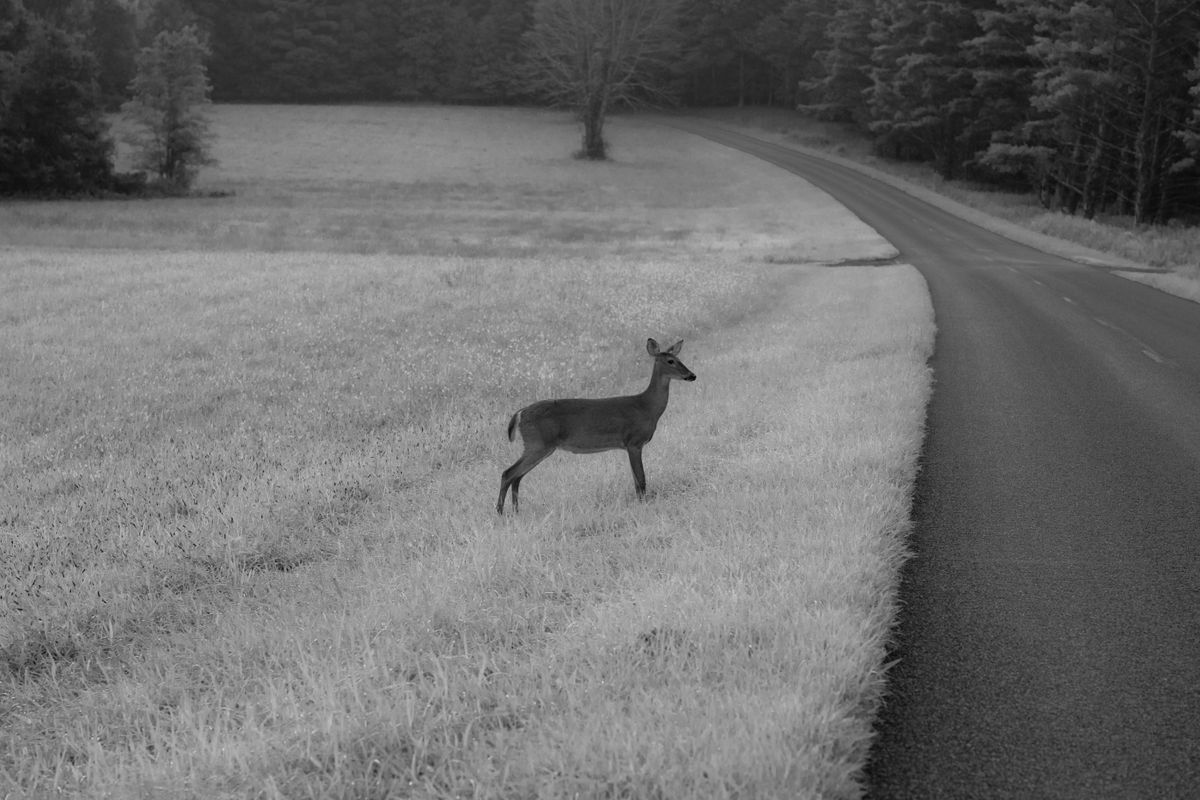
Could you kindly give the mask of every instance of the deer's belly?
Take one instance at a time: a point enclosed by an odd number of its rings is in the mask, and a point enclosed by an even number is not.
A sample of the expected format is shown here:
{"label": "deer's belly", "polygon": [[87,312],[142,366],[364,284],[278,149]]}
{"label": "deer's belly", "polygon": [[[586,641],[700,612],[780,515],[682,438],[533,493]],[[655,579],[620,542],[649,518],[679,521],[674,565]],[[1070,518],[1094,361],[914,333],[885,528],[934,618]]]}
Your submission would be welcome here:
{"label": "deer's belly", "polygon": [[620,444],[604,445],[574,444],[564,443],[558,446],[568,452],[580,454],[586,454],[597,453],[615,449],[624,449],[624,445]]}

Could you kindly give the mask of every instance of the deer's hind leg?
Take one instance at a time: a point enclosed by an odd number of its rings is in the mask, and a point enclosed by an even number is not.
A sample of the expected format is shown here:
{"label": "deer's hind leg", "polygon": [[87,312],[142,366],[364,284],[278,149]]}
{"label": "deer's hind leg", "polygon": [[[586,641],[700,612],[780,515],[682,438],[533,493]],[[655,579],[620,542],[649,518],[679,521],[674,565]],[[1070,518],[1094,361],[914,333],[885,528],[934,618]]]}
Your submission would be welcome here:
{"label": "deer's hind leg", "polygon": [[532,447],[527,442],[525,450],[519,459],[502,473],[501,484],[496,513],[503,514],[506,494],[511,486],[512,494],[512,504],[514,512],[519,512],[518,496],[520,483],[523,477],[539,463],[554,452],[556,448],[543,446]]}

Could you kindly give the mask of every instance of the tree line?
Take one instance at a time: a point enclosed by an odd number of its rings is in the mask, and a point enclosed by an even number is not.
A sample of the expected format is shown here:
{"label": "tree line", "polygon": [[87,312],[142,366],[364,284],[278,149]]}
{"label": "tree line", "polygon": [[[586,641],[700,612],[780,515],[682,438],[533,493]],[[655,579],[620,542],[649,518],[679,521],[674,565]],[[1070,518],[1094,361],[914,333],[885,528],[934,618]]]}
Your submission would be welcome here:
{"label": "tree line", "polygon": [[931,161],[945,178],[968,175],[1036,190],[1045,207],[1092,217],[1101,212],[1129,215],[1139,223],[1161,223],[1177,217],[1194,218],[1200,210],[1200,176],[1195,159],[1200,149],[1200,0],[835,0],[818,61],[821,69],[805,81],[810,109],[829,117],[855,121],[873,133],[877,147],[886,154]]}
{"label": "tree line", "polygon": [[[652,96],[689,106],[777,105],[856,125],[871,134],[881,154],[930,162],[946,178],[965,177],[1035,191],[1047,207],[1084,215],[1123,214],[1147,224],[1200,215],[1200,0],[643,0],[633,5],[656,10],[655,41],[637,52],[653,54],[654,81],[640,80],[611,100],[616,105]],[[101,96],[117,102],[131,79],[132,55],[152,31],[194,25],[206,39],[213,100],[236,102],[434,101],[456,103],[541,103],[569,96],[529,71],[532,62],[548,63],[544,21],[558,14],[623,13],[619,0],[39,0],[38,7],[57,8],[62,25],[85,31]],[[583,50],[556,67],[583,68],[605,33],[601,24]],[[0,60],[3,56],[4,18],[0,10]]]}
{"label": "tree line", "polygon": [[[210,87],[204,65],[209,53],[203,36],[195,25],[166,25],[151,8],[147,25],[139,25],[136,10],[117,0],[40,0],[33,11],[20,0],[0,0],[0,196],[26,195],[44,196],[181,194],[189,190],[198,167],[209,162],[210,135],[201,108],[209,103]],[[129,122],[126,137],[137,172],[116,173],[108,113],[118,108]]]}

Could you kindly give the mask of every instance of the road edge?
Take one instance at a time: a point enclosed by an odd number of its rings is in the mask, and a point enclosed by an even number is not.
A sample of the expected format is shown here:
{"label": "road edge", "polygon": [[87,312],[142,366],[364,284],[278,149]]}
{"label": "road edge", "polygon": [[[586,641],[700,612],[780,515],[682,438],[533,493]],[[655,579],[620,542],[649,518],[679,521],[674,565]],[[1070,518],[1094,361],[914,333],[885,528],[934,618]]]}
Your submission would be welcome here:
{"label": "road edge", "polygon": [[788,148],[804,155],[822,159],[856,171],[892,186],[958,217],[1011,240],[1084,265],[1111,270],[1119,274],[1123,271],[1167,274],[1167,270],[1161,269],[1055,237],[1037,232],[971,207],[937,192],[863,163],[791,141],[784,135],[753,129],[732,126],[700,117],[682,116],[724,130]]}

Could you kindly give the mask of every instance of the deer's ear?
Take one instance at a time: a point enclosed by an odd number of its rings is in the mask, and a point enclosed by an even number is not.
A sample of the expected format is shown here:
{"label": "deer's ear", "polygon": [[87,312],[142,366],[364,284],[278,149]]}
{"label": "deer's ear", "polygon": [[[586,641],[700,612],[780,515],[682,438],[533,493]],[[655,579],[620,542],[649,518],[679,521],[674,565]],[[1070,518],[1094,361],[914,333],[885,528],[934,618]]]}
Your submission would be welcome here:
{"label": "deer's ear", "polygon": [[671,355],[677,355],[681,351],[683,343],[683,339],[678,341],[665,352]]}
{"label": "deer's ear", "polygon": [[658,344],[653,338],[648,338],[646,346],[647,352],[652,356],[658,355],[660,351]]}

